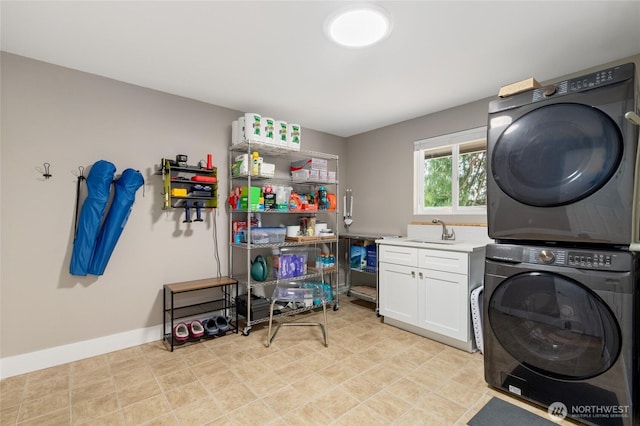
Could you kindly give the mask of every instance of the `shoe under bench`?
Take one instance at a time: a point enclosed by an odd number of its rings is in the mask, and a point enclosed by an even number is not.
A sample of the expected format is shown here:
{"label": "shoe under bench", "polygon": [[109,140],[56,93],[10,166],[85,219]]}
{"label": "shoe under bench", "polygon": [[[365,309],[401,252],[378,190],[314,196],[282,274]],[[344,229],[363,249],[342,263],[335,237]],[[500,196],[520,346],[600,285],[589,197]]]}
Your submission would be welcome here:
{"label": "shoe under bench", "polygon": [[[206,340],[217,338],[227,333],[239,333],[237,309],[232,309],[238,294],[238,281],[226,276],[164,284],[163,289],[163,343],[172,353],[175,348]],[[187,341],[178,343],[174,336],[174,329],[179,320],[200,320],[217,312],[221,312],[229,322],[229,330],[225,333],[214,336],[205,336],[197,338],[191,338]]]}

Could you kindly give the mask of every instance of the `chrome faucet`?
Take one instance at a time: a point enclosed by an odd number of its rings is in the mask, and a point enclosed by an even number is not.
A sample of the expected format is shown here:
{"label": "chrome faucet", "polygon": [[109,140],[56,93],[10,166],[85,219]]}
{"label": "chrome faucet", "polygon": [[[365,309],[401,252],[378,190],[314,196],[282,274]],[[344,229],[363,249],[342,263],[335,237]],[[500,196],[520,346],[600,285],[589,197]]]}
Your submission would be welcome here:
{"label": "chrome faucet", "polygon": [[432,220],[432,223],[437,224],[441,224],[443,229],[442,230],[442,234],[441,239],[444,240],[455,240],[455,233],[453,228],[451,228],[451,232],[449,232],[447,228],[445,223],[441,220],[437,218],[436,218]]}

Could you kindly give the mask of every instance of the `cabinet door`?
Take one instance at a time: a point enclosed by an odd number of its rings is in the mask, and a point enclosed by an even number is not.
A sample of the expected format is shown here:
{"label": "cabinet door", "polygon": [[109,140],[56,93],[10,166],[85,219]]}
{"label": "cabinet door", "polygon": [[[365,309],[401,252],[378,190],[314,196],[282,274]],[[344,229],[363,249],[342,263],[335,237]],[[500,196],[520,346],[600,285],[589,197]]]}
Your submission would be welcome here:
{"label": "cabinet door", "polygon": [[386,263],[379,263],[379,313],[384,316],[389,317],[407,323],[417,325],[417,316],[418,306],[416,298],[417,292],[417,286],[416,267]]}
{"label": "cabinet door", "polygon": [[418,326],[437,333],[466,342],[468,338],[469,328],[469,315],[468,276],[448,272],[418,269]]}

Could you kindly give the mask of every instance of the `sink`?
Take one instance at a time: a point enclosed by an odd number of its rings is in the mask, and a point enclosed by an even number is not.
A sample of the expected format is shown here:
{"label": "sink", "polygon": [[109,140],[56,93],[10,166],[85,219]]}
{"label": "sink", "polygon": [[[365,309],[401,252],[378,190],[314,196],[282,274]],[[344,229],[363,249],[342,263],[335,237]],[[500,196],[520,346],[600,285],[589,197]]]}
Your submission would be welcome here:
{"label": "sink", "polygon": [[450,240],[432,240],[412,239],[405,239],[405,241],[410,242],[420,243],[437,244],[450,245],[454,244],[459,243],[462,241]]}

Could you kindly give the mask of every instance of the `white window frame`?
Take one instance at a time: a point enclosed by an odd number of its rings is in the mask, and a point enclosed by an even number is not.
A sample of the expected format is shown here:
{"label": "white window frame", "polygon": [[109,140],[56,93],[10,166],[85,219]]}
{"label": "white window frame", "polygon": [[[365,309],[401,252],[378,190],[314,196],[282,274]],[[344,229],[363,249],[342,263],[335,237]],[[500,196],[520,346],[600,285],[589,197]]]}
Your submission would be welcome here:
{"label": "white window frame", "polygon": [[[467,214],[471,215],[486,214],[486,207],[462,207],[458,206],[458,181],[459,145],[466,143],[482,140],[486,141],[487,127],[483,126],[450,134],[419,140],[414,142],[414,215],[430,215],[434,214],[441,215],[463,215]],[[438,148],[447,146],[452,146],[452,207],[424,207],[424,151],[428,149]]]}

